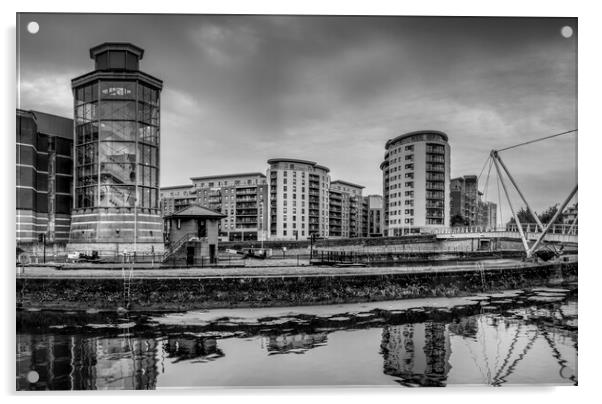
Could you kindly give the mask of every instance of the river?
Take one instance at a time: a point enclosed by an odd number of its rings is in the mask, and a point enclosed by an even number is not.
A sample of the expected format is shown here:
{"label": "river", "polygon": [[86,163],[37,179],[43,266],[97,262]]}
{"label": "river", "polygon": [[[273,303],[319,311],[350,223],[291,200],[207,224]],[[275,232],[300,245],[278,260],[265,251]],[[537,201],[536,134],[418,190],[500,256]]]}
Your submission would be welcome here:
{"label": "river", "polygon": [[284,308],[214,310],[180,313],[103,316],[100,322],[98,316],[64,313],[42,327],[33,327],[23,320],[27,313],[18,314],[16,383],[19,390],[156,389],[225,386],[427,386],[481,385],[500,386],[523,384],[577,385],[577,292],[550,289],[537,292],[511,291],[485,297],[414,299],[374,303]]}

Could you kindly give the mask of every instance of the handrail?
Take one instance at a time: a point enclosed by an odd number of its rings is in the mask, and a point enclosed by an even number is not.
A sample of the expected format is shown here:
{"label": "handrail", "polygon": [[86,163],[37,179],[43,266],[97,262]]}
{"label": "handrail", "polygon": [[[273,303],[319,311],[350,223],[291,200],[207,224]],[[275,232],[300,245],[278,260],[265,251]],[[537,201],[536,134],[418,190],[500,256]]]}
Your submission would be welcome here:
{"label": "handrail", "polygon": [[181,248],[185,243],[189,241],[193,238],[196,237],[196,233],[190,232],[191,233],[187,233],[175,242],[169,249],[169,250],[164,253],[163,258],[163,262],[167,259]]}

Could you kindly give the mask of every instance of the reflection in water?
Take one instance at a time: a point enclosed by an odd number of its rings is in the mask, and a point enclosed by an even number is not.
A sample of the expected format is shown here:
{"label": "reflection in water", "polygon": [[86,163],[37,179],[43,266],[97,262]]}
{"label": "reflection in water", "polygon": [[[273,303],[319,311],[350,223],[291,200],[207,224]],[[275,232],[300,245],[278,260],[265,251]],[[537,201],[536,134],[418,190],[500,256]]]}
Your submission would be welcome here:
{"label": "reflection in water", "polygon": [[389,326],[384,326],[381,347],[381,352],[384,358],[384,374],[399,377],[398,382],[403,385],[410,386],[418,385],[423,386],[443,386],[450,368],[449,359],[450,351],[449,334],[445,324],[432,322]]}
{"label": "reflection in water", "polygon": [[293,335],[287,334],[275,336],[268,336],[266,346],[267,350],[270,355],[277,354],[295,353],[300,354],[310,349],[320,346],[325,345],[327,341],[327,333],[309,334],[302,333]]}
{"label": "reflection in water", "polygon": [[[34,335],[22,334],[17,336],[17,390],[83,390],[106,389],[155,389],[157,374],[156,367],[157,343],[156,339],[132,338],[128,336],[116,338],[87,338],[77,335],[72,336],[58,335]],[[34,370],[40,378],[36,383],[28,383],[27,374]]]}
{"label": "reflection in water", "polygon": [[217,346],[217,342],[215,338],[178,337],[172,337],[170,336],[164,346],[164,349],[169,358],[176,358],[175,363],[181,361],[194,359],[198,362],[213,360],[224,356],[224,354]]}
{"label": "reflection in water", "polygon": [[[483,384],[497,386],[520,383],[577,384],[577,301],[569,301],[562,304],[526,307],[507,311],[502,314],[486,313],[454,319],[449,322],[431,321],[402,324],[389,323],[368,328],[294,331],[290,329],[246,336],[215,332],[196,335],[156,332],[153,337],[125,335],[101,337],[76,334],[34,334],[23,332],[17,336],[17,390],[154,389],[159,386],[190,387],[205,385],[226,385],[341,384],[398,384],[404,386],[443,386],[451,384]],[[36,372],[38,380],[32,383],[27,377],[32,370]]]}

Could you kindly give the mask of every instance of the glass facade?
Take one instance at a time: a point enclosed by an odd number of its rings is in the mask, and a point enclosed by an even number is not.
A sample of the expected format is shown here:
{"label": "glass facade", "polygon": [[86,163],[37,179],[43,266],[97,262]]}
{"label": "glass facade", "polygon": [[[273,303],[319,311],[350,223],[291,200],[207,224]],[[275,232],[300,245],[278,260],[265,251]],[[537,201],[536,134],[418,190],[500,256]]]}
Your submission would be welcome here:
{"label": "glass facade", "polygon": [[121,208],[136,207],[159,210],[159,180],[158,176],[159,156],[158,152],[159,140],[159,90],[139,80],[99,80],[74,88],[75,96],[76,173],[75,184],[75,209],[100,207],[109,208]]}

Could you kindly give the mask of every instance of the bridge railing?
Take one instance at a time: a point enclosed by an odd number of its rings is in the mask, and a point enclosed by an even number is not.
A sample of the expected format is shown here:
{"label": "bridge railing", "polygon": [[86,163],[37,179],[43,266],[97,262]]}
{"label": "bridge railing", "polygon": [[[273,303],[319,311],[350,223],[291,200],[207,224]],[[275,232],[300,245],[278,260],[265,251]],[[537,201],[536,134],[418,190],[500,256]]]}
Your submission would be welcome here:
{"label": "bridge railing", "polygon": [[[516,224],[510,224],[503,227],[479,226],[458,226],[434,229],[433,229],[432,233],[437,234],[455,234],[478,233],[507,232],[513,232],[518,233],[518,228]],[[578,235],[578,225],[572,226],[568,224],[554,224],[549,231],[548,234],[570,235],[574,236]],[[525,233],[541,233],[536,223],[526,223],[520,225]]]}
{"label": "bridge railing", "polygon": [[[553,224],[548,233],[551,234],[577,235],[578,235],[578,225],[571,226],[570,224]],[[540,231],[536,223],[525,223],[520,225],[524,232],[531,233],[539,233]],[[518,226],[514,223],[506,226],[509,232],[510,231],[518,232]]]}

